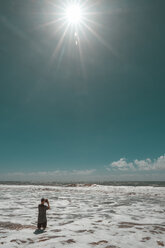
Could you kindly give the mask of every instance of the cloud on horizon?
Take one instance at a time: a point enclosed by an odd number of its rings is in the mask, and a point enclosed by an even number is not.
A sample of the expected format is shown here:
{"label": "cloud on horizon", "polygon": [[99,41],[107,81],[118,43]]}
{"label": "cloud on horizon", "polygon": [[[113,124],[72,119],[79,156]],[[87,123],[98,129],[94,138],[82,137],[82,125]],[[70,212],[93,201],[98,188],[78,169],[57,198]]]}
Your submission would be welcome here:
{"label": "cloud on horizon", "polygon": [[117,170],[122,171],[150,171],[165,170],[165,154],[156,159],[152,160],[149,158],[148,158],[144,160],[140,160],[136,159],[133,161],[129,162],[128,163],[126,158],[120,158],[120,160],[112,162],[106,169],[109,171]]}
{"label": "cloud on horizon", "polygon": [[69,181],[82,180],[85,178],[90,179],[91,175],[93,175],[94,174],[96,170],[94,169],[88,169],[84,170],[64,170],[46,171],[28,172],[14,172],[1,174],[0,179],[0,180],[4,181],[4,180],[8,181],[12,180],[11,181],[15,180],[16,181],[39,181],[61,181],[61,182],[65,181]]}
{"label": "cloud on horizon", "polygon": [[121,158],[117,161],[113,161],[112,163],[105,167],[101,167],[98,169],[72,170],[62,170],[46,171],[24,172],[8,172],[0,174],[0,181],[14,181],[48,182],[86,182],[121,181],[160,181],[164,181],[165,175],[165,154],[155,159],[151,160],[150,157],[144,160],[140,160],[136,159],[128,162],[126,158]]}

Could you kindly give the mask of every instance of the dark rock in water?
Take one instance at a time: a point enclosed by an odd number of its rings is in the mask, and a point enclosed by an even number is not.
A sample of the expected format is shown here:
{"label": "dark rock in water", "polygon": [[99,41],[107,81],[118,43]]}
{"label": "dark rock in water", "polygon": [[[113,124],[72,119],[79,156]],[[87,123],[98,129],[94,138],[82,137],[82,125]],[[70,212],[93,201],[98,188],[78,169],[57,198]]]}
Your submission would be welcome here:
{"label": "dark rock in water", "polygon": [[165,232],[165,227],[160,226],[156,226],[155,225],[154,230],[162,231],[160,232],[159,233]]}
{"label": "dark rock in water", "polygon": [[92,233],[96,232],[93,230],[87,230],[87,232]]}
{"label": "dark rock in water", "polygon": [[53,229],[55,230],[50,230],[53,232],[61,232],[61,229]]}
{"label": "dark rock in water", "polygon": [[60,226],[63,225],[69,224],[75,222],[73,221],[69,221],[67,222],[59,223]]}
{"label": "dark rock in water", "polygon": [[157,243],[159,246],[163,246],[164,247],[165,246],[163,242],[161,241],[157,241]]}
{"label": "dark rock in water", "polygon": [[150,237],[143,237],[141,241],[141,242],[145,242],[151,239]]}
{"label": "dark rock in water", "polygon": [[92,242],[88,244],[94,245],[98,245],[106,243],[107,243],[109,242],[105,240],[101,240],[97,242]]}
{"label": "dark rock in water", "polygon": [[21,243],[26,243],[26,241],[24,240],[20,240]]}
{"label": "dark rock in water", "polygon": [[27,243],[31,244],[35,242],[31,239],[29,238],[26,240],[30,241]]}
{"label": "dark rock in water", "polygon": [[43,242],[49,240],[48,238],[43,238],[38,241],[39,242]]}
{"label": "dark rock in water", "polygon": [[10,240],[10,242],[14,242],[18,244],[22,243],[26,243],[26,241],[25,240],[13,239],[14,240]]}
{"label": "dark rock in water", "polygon": [[75,232],[79,233],[82,233],[88,231],[85,229],[83,230],[78,230]]}
{"label": "dark rock in water", "polygon": [[89,183],[88,184],[84,184],[83,186],[88,187],[90,187],[94,185]]}
{"label": "dark rock in water", "polygon": [[64,235],[54,235],[52,236],[48,236],[49,239],[59,238],[62,237],[67,237]]}
{"label": "dark rock in water", "polygon": [[0,222],[0,227],[5,229],[16,230],[20,230],[26,228],[28,228],[35,229],[36,227],[32,225],[23,225],[18,223],[4,222]]}
{"label": "dark rock in water", "polygon": [[76,243],[76,241],[72,239],[67,239],[69,240],[62,241],[63,244],[68,243],[68,244],[72,243]]}
{"label": "dark rock in water", "polygon": [[77,184],[73,184],[75,183],[66,185],[66,187],[77,187]]}
{"label": "dark rock in water", "polygon": [[113,245],[109,245],[104,248],[116,248],[118,247]]}

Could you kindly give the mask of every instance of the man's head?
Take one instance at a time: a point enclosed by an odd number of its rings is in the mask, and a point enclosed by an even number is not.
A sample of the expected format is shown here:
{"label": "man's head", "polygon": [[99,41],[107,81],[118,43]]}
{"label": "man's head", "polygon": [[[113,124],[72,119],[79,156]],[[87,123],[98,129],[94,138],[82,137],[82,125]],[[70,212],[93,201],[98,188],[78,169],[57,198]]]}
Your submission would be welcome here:
{"label": "man's head", "polygon": [[41,200],[41,204],[44,204],[45,203],[45,199],[43,197]]}

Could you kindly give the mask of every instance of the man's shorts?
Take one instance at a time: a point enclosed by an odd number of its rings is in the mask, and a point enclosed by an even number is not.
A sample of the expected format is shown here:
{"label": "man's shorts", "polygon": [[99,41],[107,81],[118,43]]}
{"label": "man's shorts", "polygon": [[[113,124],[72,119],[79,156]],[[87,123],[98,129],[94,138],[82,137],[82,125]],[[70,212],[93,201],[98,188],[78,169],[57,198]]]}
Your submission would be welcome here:
{"label": "man's shorts", "polygon": [[38,223],[37,227],[38,227],[39,230],[42,226],[44,229],[47,227],[47,222],[43,222],[45,223]]}

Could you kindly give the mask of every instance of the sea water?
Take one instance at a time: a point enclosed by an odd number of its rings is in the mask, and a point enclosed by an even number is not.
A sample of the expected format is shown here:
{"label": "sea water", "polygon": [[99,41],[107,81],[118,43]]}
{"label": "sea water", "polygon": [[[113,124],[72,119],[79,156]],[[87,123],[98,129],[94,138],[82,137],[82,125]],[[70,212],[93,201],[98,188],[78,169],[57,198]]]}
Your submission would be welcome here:
{"label": "sea water", "polygon": [[[142,186],[120,186],[108,185],[86,184],[53,186],[39,185],[14,185],[0,184],[0,247],[4,248],[9,247],[40,247],[59,248],[63,247],[76,248],[100,247],[107,248],[127,248],[131,247],[138,248],[150,247],[152,248],[165,246],[165,189],[162,185]],[[46,232],[37,232],[36,228],[38,211],[37,207],[42,197],[48,198],[50,203],[51,209],[47,211],[47,216],[48,224]]]}

